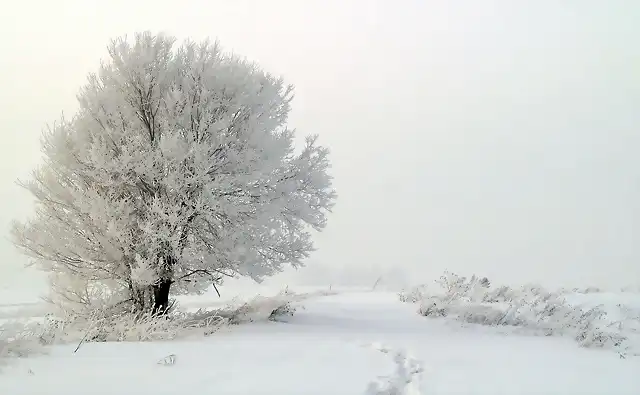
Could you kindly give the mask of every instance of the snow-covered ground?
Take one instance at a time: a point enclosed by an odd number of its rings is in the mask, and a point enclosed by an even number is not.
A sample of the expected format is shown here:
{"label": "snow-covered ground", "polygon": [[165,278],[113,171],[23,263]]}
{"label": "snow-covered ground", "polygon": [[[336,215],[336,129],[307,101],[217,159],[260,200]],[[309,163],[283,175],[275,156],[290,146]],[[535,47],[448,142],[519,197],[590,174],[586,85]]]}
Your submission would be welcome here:
{"label": "snow-covered ground", "polygon": [[[470,325],[462,326],[458,322],[425,318],[416,313],[417,305],[399,302],[397,293],[342,289],[338,295],[313,297],[302,302],[295,314],[281,322],[260,322],[227,327],[204,339],[141,343],[86,343],[74,354],[75,345],[53,347],[47,355],[12,360],[0,371],[0,394],[22,395],[151,394],[157,395],[184,394],[271,394],[275,395],[350,394],[563,394],[640,394],[640,357],[621,358],[616,352],[580,348],[570,339],[559,337],[539,337],[500,333],[490,328]],[[209,296],[197,298],[182,298],[183,307],[196,307],[212,302]],[[257,293],[247,288],[245,294]],[[405,392],[391,392],[392,387]]]}

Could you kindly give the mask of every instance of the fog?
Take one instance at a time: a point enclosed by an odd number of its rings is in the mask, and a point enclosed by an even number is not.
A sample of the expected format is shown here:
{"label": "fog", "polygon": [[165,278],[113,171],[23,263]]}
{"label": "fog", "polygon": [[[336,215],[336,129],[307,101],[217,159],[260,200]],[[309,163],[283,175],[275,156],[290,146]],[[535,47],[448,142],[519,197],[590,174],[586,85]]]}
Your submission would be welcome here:
{"label": "fog", "polygon": [[[338,201],[326,231],[317,236],[317,248],[305,269],[285,274],[287,281],[369,283],[382,275],[401,285],[429,281],[445,270],[487,276],[497,282],[540,282],[550,285],[595,285],[611,287],[640,283],[640,160],[636,152],[640,146],[640,24],[640,3],[621,1],[375,1],[371,0],[277,1],[42,1],[16,1],[4,8],[0,32],[3,38],[0,56],[0,125],[5,143],[0,144],[0,224],[7,237],[11,220],[24,218],[34,210],[28,195],[14,184],[17,177],[26,177],[39,160],[39,135],[46,125],[75,110],[75,94],[89,72],[96,69],[110,38],[143,30],[162,31],[184,38],[217,37],[225,48],[246,56],[297,87],[290,123],[301,134],[318,133],[321,143],[330,147]],[[21,267],[28,262],[4,237],[0,242],[0,286],[23,290],[40,289],[43,279]]]}

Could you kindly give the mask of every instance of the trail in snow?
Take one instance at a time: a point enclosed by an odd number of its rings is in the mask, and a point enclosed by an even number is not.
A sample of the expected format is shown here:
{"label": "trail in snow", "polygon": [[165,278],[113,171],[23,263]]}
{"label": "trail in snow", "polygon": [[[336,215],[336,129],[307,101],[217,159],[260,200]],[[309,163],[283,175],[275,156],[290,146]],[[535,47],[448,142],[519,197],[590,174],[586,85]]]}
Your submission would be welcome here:
{"label": "trail in snow", "polygon": [[493,328],[471,326],[461,327],[460,323],[428,319],[417,314],[415,305],[399,303],[394,293],[373,293],[344,294],[311,300],[288,323],[299,333],[322,333],[325,338],[339,338],[352,341],[389,344],[396,350],[409,350],[423,365],[425,372],[419,385],[423,394],[551,394],[640,394],[640,358],[622,360],[615,352],[579,348],[573,340],[555,337],[540,337],[501,334]]}
{"label": "trail in snow", "polygon": [[[427,319],[416,314],[415,307],[398,302],[396,295],[388,293],[362,292],[319,297],[303,301],[294,317],[284,317],[286,322],[249,324],[229,327],[208,338],[169,342],[85,344],[77,354],[72,353],[74,346],[54,347],[50,356],[33,357],[17,361],[0,372],[0,394],[25,395],[100,395],[153,393],[159,395],[186,394],[345,395],[382,394],[386,395],[515,394],[636,395],[640,393],[640,358],[621,360],[615,353],[581,349],[569,339],[499,335],[486,329],[467,328]],[[171,355],[173,363],[157,364]]]}
{"label": "trail in snow", "polygon": [[421,363],[403,351],[398,351],[388,346],[384,346],[378,343],[374,343],[370,346],[376,350],[393,357],[393,360],[397,367],[391,376],[383,376],[370,383],[366,391],[366,395],[421,395],[420,383],[421,375],[424,371]]}

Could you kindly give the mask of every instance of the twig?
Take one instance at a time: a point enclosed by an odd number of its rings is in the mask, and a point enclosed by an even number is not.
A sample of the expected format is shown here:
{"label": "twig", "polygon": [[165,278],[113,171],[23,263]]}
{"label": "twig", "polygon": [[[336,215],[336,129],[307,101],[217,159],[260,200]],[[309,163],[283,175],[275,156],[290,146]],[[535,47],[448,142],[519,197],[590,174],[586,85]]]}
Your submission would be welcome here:
{"label": "twig", "polygon": [[[180,277],[173,282],[175,282],[180,281],[193,275],[198,274],[212,276],[213,278],[214,274],[211,271],[203,269],[197,269]],[[217,270],[214,270],[214,272],[233,279],[233,275]]]}
{"label": "twig", "polygon": [[73,352],[74,353],[76,353],[79,349],[83,343],[85,339],[86,339],[92,328],[89,328],[83,337],[80,341],[77,346]]}

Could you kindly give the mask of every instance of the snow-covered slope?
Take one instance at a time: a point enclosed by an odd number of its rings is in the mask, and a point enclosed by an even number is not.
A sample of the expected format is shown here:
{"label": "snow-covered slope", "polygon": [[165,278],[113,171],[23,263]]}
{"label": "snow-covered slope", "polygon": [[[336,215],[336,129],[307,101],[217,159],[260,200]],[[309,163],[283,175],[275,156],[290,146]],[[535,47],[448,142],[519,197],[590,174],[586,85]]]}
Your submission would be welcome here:
{"label": "snow-covered slope", "polygon": [[640,358],[622,359],[615,353],[604,350],[587,350],[564,338],[538,337],[499,334],[490,328],[466,327],[444,320],[430,320],[415,313],[416,306],[399,302],[396,293],[378,292],[346,292],[338,295],[318,297],[304,301],[293,317],[288,317],[285,322],[270,322],[231,326],[205,339],[147,343],[87,343],[74,355],[75,345],[53,347],[50,354],[11,361],[0,374],[0,394],[22,395],[149,394],[243,394],[303,395],[322,394],[564,394],[640,394]]}

